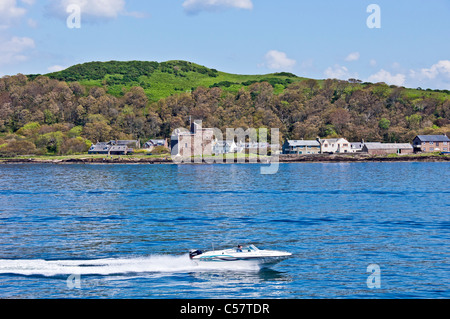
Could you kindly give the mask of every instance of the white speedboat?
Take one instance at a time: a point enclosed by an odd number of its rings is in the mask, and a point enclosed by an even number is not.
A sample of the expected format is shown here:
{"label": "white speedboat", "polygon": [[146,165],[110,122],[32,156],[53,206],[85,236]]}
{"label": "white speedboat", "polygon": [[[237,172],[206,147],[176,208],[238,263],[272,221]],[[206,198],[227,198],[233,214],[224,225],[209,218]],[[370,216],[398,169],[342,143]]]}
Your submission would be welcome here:
{"label": "white speedboat", "polygon": [[189,254],[191,260],[198,262],[218,262],[251,261],[263,265],[275,264],[291,256],[292,254],[288,252],[271,250],[261,250],[253,245],[243,247],[239,246],[231,249],[209,251],[205,252],[198,250],[191,250]]}

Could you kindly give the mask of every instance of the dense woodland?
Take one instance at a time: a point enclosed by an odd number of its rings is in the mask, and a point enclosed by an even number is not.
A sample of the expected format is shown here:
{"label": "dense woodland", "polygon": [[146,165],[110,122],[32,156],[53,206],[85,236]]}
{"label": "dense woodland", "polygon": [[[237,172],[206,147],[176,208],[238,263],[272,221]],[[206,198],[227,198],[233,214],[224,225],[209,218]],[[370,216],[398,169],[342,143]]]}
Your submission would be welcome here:
{"label": "dense woodland", "polygon": [[[354,80],[345,81],[328,79],[320,81],[300,78],[290,74],[279,74],[263,80],[259,77],[253,81],[246,78],[241,81],[225,81],[218,71],[202,67],[188,69],[176,64],[155,64],[142,66],[165,72],[174,79],[185,78],[198,73],[213,85],[193,87],[189,90],[172,94],[157,100],[145,89],[145,85],[152,85],[149,79],[140,87],[143,77],[150,76],[138,66],[129,75],[127,69],[117,69],[120,65],[97,64],[96,68],[79,66],[59,73],[45,76],[31,75],[6,76],[0,79],[0,156],[43,154],[73,154],[86,152],[92,143],[117,139],[139,139],[143,142],[149,138],[169,138],[173,130],[180,127],[188,127],[189,117],[203,120],[204,127],[216,127],[225,132],[225,128],[279,128],[283,139],[314,139],[318,137],[344,137],[351,141],[411,142],[416,134],[450,134],[450,95],[448,91],[435,91],[389,86],[383,83],[372,84]],[[121,86],[121,92],[108,90],[110,85]],[[100,80],[93,84],[90,80]]]}

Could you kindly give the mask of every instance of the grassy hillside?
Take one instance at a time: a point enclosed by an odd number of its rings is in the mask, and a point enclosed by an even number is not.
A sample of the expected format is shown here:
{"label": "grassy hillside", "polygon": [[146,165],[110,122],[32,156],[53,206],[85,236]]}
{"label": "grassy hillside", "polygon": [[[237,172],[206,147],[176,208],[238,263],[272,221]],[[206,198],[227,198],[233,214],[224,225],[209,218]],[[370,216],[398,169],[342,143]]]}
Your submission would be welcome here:
{"label": "grassy hillside", "polygon": [[133,61],[125,62],[112,61],[108,62],[91,62],[73,66],[63,71],[47,74],[50,78],[68,82],[78,81],[82,85],[88,87],[98,86],[106,88],[107,93],[118,97],[123,96],[132,86],[139,86],[144,89],[150,101],[156,101],[181,92],[190,92],[201,86],[208,88],[213,87],[220,87],[225,91],[236,92],[243,86],[248,86],[254,83],[266,81],[273,85],[277,93],[281,93],[288,85],[306,79],[287,72],[262,75],[239,75],[222,72],[193,63],[185,61],[151,62]]}
{"label": "grassy hillside", "polygon": [[[53,79],[68,82],[77,82],[89,89],[93,87],[104,87],[107,93],[120,98],[133,87],[142,87],[152,103],[177,93],[194,91],[198,87],[204,87],[208,88],[219,87],[226,92],[236,93],[242,88],[258,82],[268,82],[273,86],[275,94],[280,94],[292,83],[308,80],[307,78],[297,76],[291,73],[284,72],[262,75],[243,75],[226,73],[187,61],[175,60],[160,63],[156,62],[134,61],[123,62],[119,61],[99,62],[91,62],[73,66],[61,71],[45,75]],[[436,90],[416,88],[404,88],[404,95],[410,99],[417,99],[432,98],[443,101],[450,97],[450,90]],[[353,83],[352,90],[360,89],[373,84],[356,80],[348,80]],[[324,80],[317,80],[318,85],[322,86]],[[30,75],[29,78],[34,79],[39,75]],[[390,92],[396,87],[392,86]]]}

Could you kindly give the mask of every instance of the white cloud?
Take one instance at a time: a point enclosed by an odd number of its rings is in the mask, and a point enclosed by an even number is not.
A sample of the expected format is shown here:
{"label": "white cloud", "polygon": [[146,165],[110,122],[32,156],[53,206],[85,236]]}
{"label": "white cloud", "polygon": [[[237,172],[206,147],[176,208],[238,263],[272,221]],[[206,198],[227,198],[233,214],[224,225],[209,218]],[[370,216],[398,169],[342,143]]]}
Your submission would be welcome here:
{"label": "white cloud", "polygon": [[26,13],[26,9],[17,6],[17,1],[15,0],[1,0],[0,3],[0,29],[4,29],[9,28],[12,22],[17,19],[23,17]]}
{"label": "white cloud", "polygon": [[71,5],[75,5],[79,6],[81,14],[81,18],[83,22],[94,22],[116,18],[121,15],[136,17],[144,17],[144,13],[134,12],[127,12],[125,8],[126,4],[126,0],[49,0],[50,2],[46,8],[48,14],[64,19],[68,18],[67,8]]}
{"label": "white cloud", "polygon": [[410,70],[409,74],[411,83],[411,85],[423,87],[437,88],[446,89],[450,89],[450,60],[441,60],[434,64],[429,68],[423,68],[419,70]]}
{"label": "white cloud", "polygon": [[424,68],[417,72],[418,71],[411,71],[411,76],[414,77],[424,79],[428,79],[432,80],[438,78],[438,77],[450,79],[450,60],[442,60],[437,63],[433,65],[429,68]]}
{"label": "white cloud", "polygon": [[324,72],[324,73],[327,78],[336,79],[346,80],[352,78],[358,78],[358,74],[350,72],[348,68],[337,64],[332,67],[327,68]]}
{"label": "white cloud", "polygon": [[0,64],[4,64],[4,65],[17,62],[22,62],[28,60],[27,51],[28,50],[35,48],[35,43],[33,39],[26,37],[12,37],[11,39],[4,41],[0,41]]}
{"label": "white cloud", "polygon": [[375,82],[373,83],[383,82],[390,85],[404,86],[406,79],[406,75],[399,73],[395,75],[394,75],[387,71],[383,69],[380,70],[380,71],[375,74],[371,75],[367,80],[369,81],[367,82]]}
{"label": "white cloud", "polygon": [[360,53],[358,52],[352,52],[354,53],[350,53],[346,58],[345,61],[350,62],[359,60],[360,56]]}
{"label": "white cloud", "polygon": [[29,48],[33,48],[35,47],[35,43],[33,39],[25,37],[14,37],[9,40],[3,43],[0,47],[0,52],[4,52],[19,53]]}
{"label": "white cloud", "polygon": [[26,13],[26,9],[17,7],[17,1],[15,0],[2,0],[0,3],[0,16],[2,19],[7,18],[14,18],[22,16]]}
{"label": "white cloud", "polygon": [[371,65],[369,66],[375,67],[377,65],[377,61],[375,59],[371,59],[369,63]]}
{"label": "white cloud", "polygon": [[182,5],[186,13],[191,14],[196,14],[202,11],[206,11],[211,12],[217,11],[229,8],[234,8],[250,10],[253,9],[253,4],[252,0],[185,0]]}
{"label": "white cloud", "polygon": [[295,66],[296,62],[296,61],[287,57],[286,53],[275,50],[270,50],[265,56],[265,63],[263,63],[263,66],[265,66],[270,69],[277,70],[290,70]]}

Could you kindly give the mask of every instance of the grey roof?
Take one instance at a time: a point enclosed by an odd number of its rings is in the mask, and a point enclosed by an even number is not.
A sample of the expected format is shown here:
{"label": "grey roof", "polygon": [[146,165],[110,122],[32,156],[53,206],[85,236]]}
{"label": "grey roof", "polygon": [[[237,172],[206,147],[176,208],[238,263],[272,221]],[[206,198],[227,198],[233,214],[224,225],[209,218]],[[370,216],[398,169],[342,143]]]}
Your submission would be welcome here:
{"label": "grey roof", "polygon": [[292,147],[299,146],[315,146],[319,147],[320,145],[320,143],[316,140],[287,140],[289,146],[294,146]]}
{"label": "grey roof", "polygon": [[351,142],[350,145],[352,149],[358,149],[363,147],[364,146],[364,142]]}
{"label": "grey roof", "polygon": [[450,142],[450,139],[445,135],[418,135],[417,138],[418,138],[423,142]]}
{"label": "grey roof", "polygon": [[153,145],[163,145],[165,144],[165,140],[163,139],[152,139],[148,141],[147,140],[146,144]]}
{"label": "grey roof", "polygon": [[116,146],[112,146],[110,150],[111,152],[116,151],[127,151],[128,149],[129,148],[125,145],[114,145]]}
{"label": "grey roof", "polygon": [[107,151],[110,149],[110,146],[106,144],[100,143],[98,144],[90,146],[92,147],[88,150],[92,152]]}
{"label": "grey roof", "polygon": [[407,143],[364,143],[365,147],[370,150],[383,149],[411,149],[413,148],[411,144]]}
{"label": "grey roof", "polygon": [[121,145],[136,144],[140,141],[137,140],[113,140],[109,142],[112,145]]}

